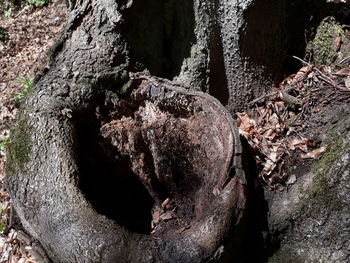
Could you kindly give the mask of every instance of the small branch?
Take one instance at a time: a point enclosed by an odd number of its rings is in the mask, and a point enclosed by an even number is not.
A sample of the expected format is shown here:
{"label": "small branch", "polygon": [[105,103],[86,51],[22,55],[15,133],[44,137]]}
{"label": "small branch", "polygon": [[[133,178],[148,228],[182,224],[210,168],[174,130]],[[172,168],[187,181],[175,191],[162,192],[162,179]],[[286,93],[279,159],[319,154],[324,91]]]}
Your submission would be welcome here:
{"label": "small branch", "polygon": [[296,56],[291,56],[294,58],[298,60],[304,64],[305,64],[312,67],[314,65],[312,65],[304,60]]}
{"label": "small branch", "polygon": [[279,92],[275,91],[277,92],[273,92],[266,94],[265,94],[259,97],[248,103],[248,107],[249,106],[253,105],[262,100],[268,97],[271,97],[277,94]]}
{"label": "small branch", "polygon": [[266,98],[271,97],[278,94],[280,92],[286,92],[296,88],[297,86],[295,85],[293,85],[289,87],[282,90],[277,91],[266,94],[263,95],[259,97],[248,103],[248,106],[251,106],[262,100]]}
{"label": "small branch", "polygon": [[341,64],[343,64],[346,60],[350,59],[350,56],[346,57],[339,62]]}
{"label": "small branch", "polygon": [[[314,67],[315,70],[320,76],[319,75],[320,79],[321,79],[330,85],[334,88],[340,89],[334,82],[316,67]],[[312,67],[313,66],[309,63],[298,57],[294,56],[291,56],[294,58],[298,60],[307,65]]]}

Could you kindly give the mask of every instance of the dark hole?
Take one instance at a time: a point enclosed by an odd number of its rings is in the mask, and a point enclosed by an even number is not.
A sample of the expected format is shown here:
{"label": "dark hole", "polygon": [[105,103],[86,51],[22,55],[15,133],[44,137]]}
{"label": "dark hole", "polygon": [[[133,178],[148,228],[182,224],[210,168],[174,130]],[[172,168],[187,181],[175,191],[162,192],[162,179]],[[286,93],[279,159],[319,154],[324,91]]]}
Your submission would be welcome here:
{"label": "dark hole", "polygon": [[145,234],[150,232],[151,224],[151,212],[154,202],[153,200],[137,177],[132,171],[129,159],[124,157],[115,158],[112,153],[112,147],[99,135],[100,123],[95,114],[95,109],[90,109],[80,113],[76,113],[73,119],[76,135],[76,148],[77,162],[80,174],[79,176],[80,188],[87,199],[98,213],[102,214],[115,221],[120,225],[125,227],[131,231]]}

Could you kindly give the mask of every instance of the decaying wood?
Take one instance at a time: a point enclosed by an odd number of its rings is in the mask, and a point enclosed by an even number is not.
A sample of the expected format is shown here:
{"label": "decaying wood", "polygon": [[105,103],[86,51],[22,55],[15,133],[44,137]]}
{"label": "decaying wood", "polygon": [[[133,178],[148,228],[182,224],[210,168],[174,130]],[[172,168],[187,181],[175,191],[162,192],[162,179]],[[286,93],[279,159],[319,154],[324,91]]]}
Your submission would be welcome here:
{"label": "decaying wood", "polygon": [[[172,86],[170,82],[158,83],[146,78],[134,80],[140,88],[131,88],[126,98],[111,100],[116,105],[103,120],[112,119],[102,126],[102,134],[109,139],[116,148],[114,156],[120,154],[129,156],[133,171],[144,184],[158,205],[167,197],[174,199],[174,216],[163,215],[163,221],[154,230],[154,235],[145,234],[141,235],[130,232],[104,216],[95,212],[78,187],[83,180],[79,165],[89,165],[74,157],[74,144],[80,144],[75,137],[74,116],[79,113],[72,112],[72,119],[62,111],[53,118],[52,113],[33,113],[27,121],[31,131],[28,140],[38,142],[31,146],[31,155],[36,155],[36,159],[29,160],[21,170],[9,170],[7,183],[15,196],[26,196],[25,200],[18,198],[14,200],[14,205],[26,229],[39,240],[52,258],[58,262],[74,262],[84,250],[91,262],[98,259],[103,262],[199,262],[209,259],[215,252],[231,225],[239,222],[244,209],[245,199],[245,178],[240,164],[241,152],[237,130],[232,119],[224,107],[214,98],[201,92]],[[23,189],[21,181],[16,179],[21,173],[28,187]],[[117,115],[125,111],[131,111],[127,116]],[[109,176],[119,176],[117,170]],[[129,202],[126,200],[115,200],[114,202]],[[37,160],[41,160],[41,166],[37,166]],[[85,116],[87,121],[94,116]],[[10,156],[16,155],[10,149]],[[13,133],[14,139],[20,134]],[[96,174],[95,181],[101,180]],[[123,251],[134,251],[129,254]]]}

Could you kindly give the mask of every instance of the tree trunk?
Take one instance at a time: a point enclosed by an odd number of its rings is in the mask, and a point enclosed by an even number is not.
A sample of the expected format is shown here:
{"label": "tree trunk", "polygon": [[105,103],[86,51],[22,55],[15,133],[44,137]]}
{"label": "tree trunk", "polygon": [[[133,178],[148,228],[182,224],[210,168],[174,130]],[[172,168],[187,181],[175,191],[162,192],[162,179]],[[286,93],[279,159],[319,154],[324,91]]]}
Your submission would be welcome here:
{"label": "tree trunk", "polygon": [[240,221],[245,205],[245,176],[240,164],[241,148],[237,130],[230,115],[267,89],[278,75],[283,53],[283,15],[284,1],[250,0],[240,1],[220,0],[202,1],[148,0],[144,1],[80,0],[69,3],[71,9],[64,32],[52,51],[50,65],[36,78],[36,84],[22,107],[18,122],[12,133],[9,148],[7,170],[7,186],[12,198],[14,207],[25,229],[42,244],[51,259],[57,262],[206,262],[218,256],[229,233]]}

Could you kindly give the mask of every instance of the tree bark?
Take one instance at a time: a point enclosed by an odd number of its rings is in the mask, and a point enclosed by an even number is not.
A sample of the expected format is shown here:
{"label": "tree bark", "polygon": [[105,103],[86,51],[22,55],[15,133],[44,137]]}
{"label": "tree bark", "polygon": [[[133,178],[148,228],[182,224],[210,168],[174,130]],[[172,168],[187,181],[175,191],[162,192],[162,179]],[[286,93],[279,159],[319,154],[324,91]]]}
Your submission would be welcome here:
{"label": "tree bark", "polygon": [[[219,254],[220,248],[231,229],[240,222],[245,205],[245,177],[240,164],[240,143],[237,130],[230,115],[268,88],[277,76],[283,52],[283,13],[284,1],[250,0],[243,1],[215,0],[198,1],[148,0],[144,1],[80,0],[69,1],[70,13],[61,38],[52,50],[50,66],[37,77],[35,86],[22,106],[18,122],[11,134],[7,168],[7,186],[12,198],[14,207],[25,229],[42,244],[51,259],[57,262],[207,262]],[[185,126],[184,145],[192,145],[185,155],[180,153],[186,146],[172,147],[168,156],[160,143],[142,131],[136,131],[130,123],[142,128],[145,121],[138,122],[143,110],[155,109],[157,116],[177,116],[175,127],[181,120],[199,124],[194,129],[205,134],[206,142],[190,135],[191,127]],[[152,215],[150,209],[154,209],[169,195],[174,198],[178,209],[174,213],[189,224],[184,227],[165,225],[163,233],[145,234],[145,226],[130,223],[130,217],[120,214],[121,210],[136,216]],[[127,193],[119,181],[110,178],[116,168],[121,175],[132,166],[128,174],[135,173],[147,191],[135,183],[130,183],[139,199],[135,203],[131,194],[127,200],[122,199]],[[127,132],[128,140],[114,139],[123,135],[122,129],[116,135],[113,127],[129,124]],[[192,173],[199,178],[199,187],[184,187],[195,182],[187,175]],[[165,168],[160,168],[164,157],[171,173],[170,182],[166,177]],[[123,111],[132,111],[129,116],[140,116],[123,123]],[[188,219],[188,209],[182,209],[188,202],[194,206],[193,216]],[[177,154],[191,165],[169,164],[178,162]],[[106,140],[101,139],[100,128],[105,127]],[[180,173],[185,173],[179,184],[174,175]],[[169,133],[168,121],[160,125]],[[211,120],[199,113],[213,114]],[[131,142],[140,135],[144,141]],[[136,162],[144,157],[143,165]],[[209,152],[219,147],[222,151]],[[199,143],[189,143],[196,138]],[[136,212],[127,206],[134,206]],[[167,134],[164,138],[174,138]],[[150,195],[153,201],[147,201]]]}

